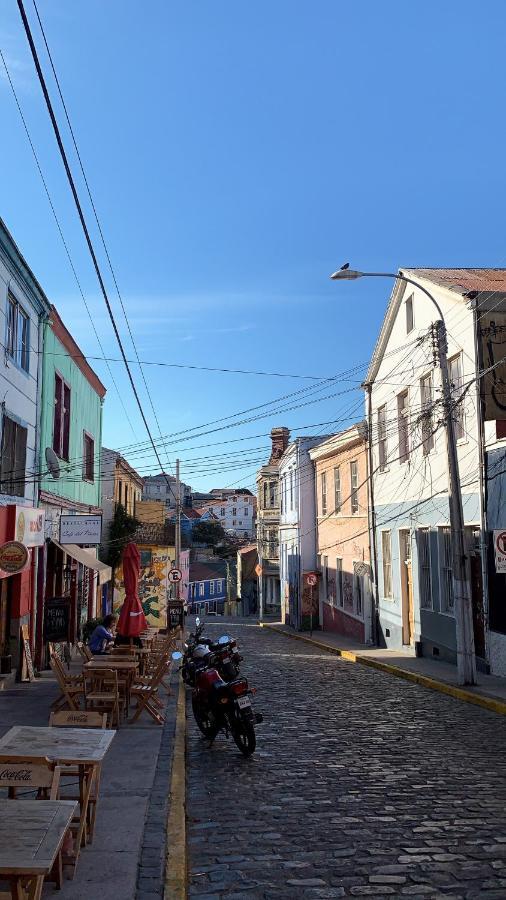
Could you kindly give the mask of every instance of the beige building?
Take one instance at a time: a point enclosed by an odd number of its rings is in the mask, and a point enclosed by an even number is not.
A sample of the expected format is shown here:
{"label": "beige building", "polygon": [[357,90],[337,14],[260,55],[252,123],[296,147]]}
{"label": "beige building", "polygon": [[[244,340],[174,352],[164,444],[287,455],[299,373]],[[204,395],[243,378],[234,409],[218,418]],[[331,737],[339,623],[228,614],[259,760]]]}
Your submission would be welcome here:
{"label": "beige building", "polygon": [[368,509],[368,476],[366,423],[361,422],[334,436],[310,450],[309,454],[315,466],[315,480],[317,523],[317,550],[320,575],[320,621],[324,630],[332,631],[368,643],[372,638],[372,616],[373,612],[370,563]]}
{"label": "beige building", "polygon": [[124,507],[128,515],[135,517],[136,506],[142,495],[143,483],[143,478],[127,461],[119,452],[102,447],[102,492],[103,524],[102,533],[106,542],[108,540],[109,530],[116,508],[120,504]]}

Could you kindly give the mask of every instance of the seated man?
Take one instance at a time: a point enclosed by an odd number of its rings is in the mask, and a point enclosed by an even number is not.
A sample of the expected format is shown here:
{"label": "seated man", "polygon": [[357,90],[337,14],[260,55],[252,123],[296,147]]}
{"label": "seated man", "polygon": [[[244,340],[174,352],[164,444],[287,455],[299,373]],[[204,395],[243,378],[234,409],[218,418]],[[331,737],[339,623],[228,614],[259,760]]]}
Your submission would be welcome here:
{"label": "seated man", "polygon": [[114,638],[113,629],[116,622],[116,615],[110,614],[103,619],[103,623],[95,628],[89,640],[89,649],[94,654],[103,654],[107,652],[114,643]]}

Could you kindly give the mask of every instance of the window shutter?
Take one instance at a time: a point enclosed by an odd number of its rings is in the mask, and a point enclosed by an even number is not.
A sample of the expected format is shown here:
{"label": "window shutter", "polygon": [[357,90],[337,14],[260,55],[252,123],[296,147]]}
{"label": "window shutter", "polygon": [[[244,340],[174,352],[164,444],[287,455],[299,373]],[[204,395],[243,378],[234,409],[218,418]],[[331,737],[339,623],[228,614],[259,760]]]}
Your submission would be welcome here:
{"label": "window shutter", "polygon": [[63,400],[62,393],[63,383],[61,378],[57,375],[55,377],[54,415],[53,434],[53,449],[56,454],[61,457],[62,451],[61,441],[62,433],[62,404]]}
{"label": "window shutter", "polygon": [[15,424],[11,419],[4,415],[3,422],[1,449],[0,471],[1,491],[10,495],[13,476],[13,471],[15,467]]}
{"label": "window shutter", "polygon": [[63,398],[64,402],[63,411],[63,430],[62,453],[64,459],[69,460],[69,448],[70,426],[70,388],[66,385],[64,385],[63,392]]}
{"label": "window shutter", "polygon": [[14,474],[13,495],[22,497],[25,493],[25,480],[26,458],[27,434],[27,429],[15,424],[15,448],[14,453],[15,457]]}

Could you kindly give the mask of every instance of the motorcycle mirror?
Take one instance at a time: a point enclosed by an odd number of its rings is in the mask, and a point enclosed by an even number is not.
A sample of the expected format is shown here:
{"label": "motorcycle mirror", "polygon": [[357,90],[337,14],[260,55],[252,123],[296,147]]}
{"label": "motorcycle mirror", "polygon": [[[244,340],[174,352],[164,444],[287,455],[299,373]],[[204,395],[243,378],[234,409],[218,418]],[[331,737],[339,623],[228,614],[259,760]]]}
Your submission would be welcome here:
{"label": "motorcycle mirror", "polygon": [[180,651],[173,651],[171,655],[172,659],[175,661],[182,659],[183,655]]}
{"label": "motorcycle mirror", "polygon": [[231,640],[229,636],[225,634],[218,638],[218,644],[223,645],[228,644]]}
{"label": "motorcycle mirror", "polygon": [[200,619],[197,615],[195,622],[196,620],[196,626],[198,627],[200,624]]}

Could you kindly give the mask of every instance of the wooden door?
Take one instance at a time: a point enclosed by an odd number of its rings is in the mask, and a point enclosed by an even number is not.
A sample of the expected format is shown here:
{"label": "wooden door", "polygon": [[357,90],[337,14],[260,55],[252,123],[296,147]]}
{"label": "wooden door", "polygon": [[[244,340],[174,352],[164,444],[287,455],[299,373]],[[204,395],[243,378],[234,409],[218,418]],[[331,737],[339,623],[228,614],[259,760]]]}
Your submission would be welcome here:
{"label": "wooden door", "polygon": [[9,578],[5,577],[0,580],[0,654],[6,654],[9,652],[10,622],[9,599]]}

